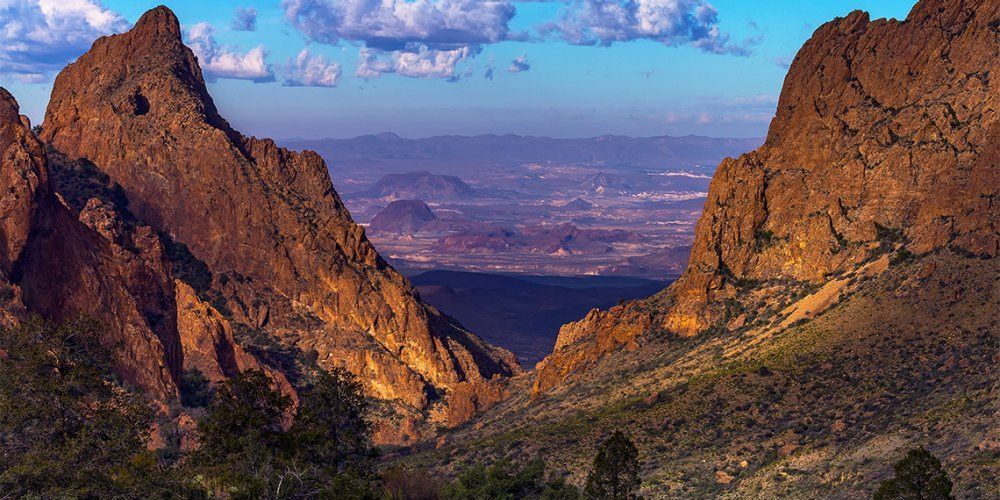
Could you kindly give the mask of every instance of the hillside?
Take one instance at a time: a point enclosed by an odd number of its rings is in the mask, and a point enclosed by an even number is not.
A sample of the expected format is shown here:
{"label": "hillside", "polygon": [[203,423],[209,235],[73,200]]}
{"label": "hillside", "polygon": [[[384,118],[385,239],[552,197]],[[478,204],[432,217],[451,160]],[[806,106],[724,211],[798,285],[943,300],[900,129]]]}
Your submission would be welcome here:
{"label": "hillside", "polygon": [[997,256],[1000,252],[997,163],[1000,126],[996,111],[1000,94],[987,69],[1000,63],[1000,4],[988,1],[922,0],[904,21],[871,19],[861,11],[826,24],[804,45],[790,68],[766,143],[756,151],[722,162],[714,177],[684,275],[654,297],[598,311],[562,328],[554,351],[529,374],[511,380],[513,397],[445,440],[447,444],[409,457],[410,462],[450,471],[503,456],[523,460],[541,453],[553,466],[567,468],[570,481],[581,485],[596,443],[615,429],[623,429],[638,443],[643,461],[644,493],[652,497],[815,498],[866,498],[907,450],[922,444],[941,457],[961,496],[988,498],[998,495],[994,478],[1000,471],[998,376],[991,368],[1000,357]]}

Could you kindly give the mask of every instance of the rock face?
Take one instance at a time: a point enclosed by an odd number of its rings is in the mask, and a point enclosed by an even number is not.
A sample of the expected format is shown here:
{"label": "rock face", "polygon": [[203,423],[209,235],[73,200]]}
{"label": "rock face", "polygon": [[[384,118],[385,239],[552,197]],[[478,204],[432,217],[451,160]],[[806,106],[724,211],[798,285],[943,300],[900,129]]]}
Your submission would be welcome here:
{"label": "rock face", "polygon": [[166,275],[158,240],[146,227],[127,234],[112,214],[96,203],[77,217],[52,191],[44,146],[31,132],[26,119],[19,116],[17,103],[7,91],[0,89],[0,149],[2,156],[0,174],[4,187],[2,226],[4,245],[0,259],[6,292],[5,316],[14,320],[23,319],[27,309],[60,320],[84,314],[102,321],[106,327],[102,342],[116,349],[116,370],[133,384],[162,400],[170,400],[177,395],[175,382],[180,373],[181,352],[172,311],[172,296],[169,286],[163,286]]}
{"label": "rock face", "polygon": [[834,274],[857,267],[878,246],[900,246],[919,254],[945,248],[990,258],[1000,254],[1000,178],[1000,121],[997,114],[1000,90],[990,70],[1000,64],[1000,3],[987,0],[922,0],[904,21],[870,19],[859,11],[821,26],[803,47],[790,68],[765,145],[755,151],[723,162],[714,176],[703,216],[698,223],[689,266],[682,278],[656,298],[595,314],[564,328],[556,352],[540,364],[536,395],[604,354],[652,329],[686,336],[695,335],[725,319],[725,302],[755,283],[784,280],[821,283]]}
{"label": "rock face", "polygon": [[[373,396],[400,400],[417,407],[425,407],[436,390],[517,373],[518,366],[511,353],[489,346],[437,311],[423,304],[410,284],[381,259],[358,226],[354,224],[331,183],[325,164],[315,152],[295,153],[276,146],[271,140],[243,137],[220,116],[206,88],[195,55],[182,43],[179,22],[170,10],[161,6],[146,13],[129,33],[98,39],[91,50],[61,72],[56,79],[41,138],[72,160],[87,160],[121,187],[136,218],[190,252],[184,259],[172,258],[172,266],[182,272],[202,271],[195,292],[219,295],[232,320],[267,330],[306,351],[317,350],[321,366],[346,368],[358,374]],[[228,338],[216,330],[215,339]]]}

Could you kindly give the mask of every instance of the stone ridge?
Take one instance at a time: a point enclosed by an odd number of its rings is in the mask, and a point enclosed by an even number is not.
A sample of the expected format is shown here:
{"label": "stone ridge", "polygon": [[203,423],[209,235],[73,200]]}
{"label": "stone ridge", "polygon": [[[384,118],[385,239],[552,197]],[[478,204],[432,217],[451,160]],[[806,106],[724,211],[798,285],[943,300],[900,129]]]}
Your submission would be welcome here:
{"label": "stone ridge", "polygon": [[988,0],[921,0],[904,21],[872,20],[860,10],[821,26],[799,52],[788,73],[766,142],[759,150],[722,162],[713,179],[703,215],[699,220],[688,269],[678,281],[656,298],[603,312],[594,312],[582,321],[562,327],[558,351],[538,365],[536,396],[610,351],[653,329],[687,336],[697,334],[725,319],[726,303],[752,284],[781,281],[822,283],[832,276],[855,268],[881,246],[901,245],[916,255],[945,248],[993,259],[1000,253],[998,154],[1000,89],[990,70],[1000,64],[1000,3]]}
{"label": "stone ridge", "polygon": [[480,382],[517,373],[520,369],[512,353],[490,346],[420,300],[410,283],[382,260],[334,191],[326,165],[316,153],[288,151],[268,139],[248,138],[231,128],[218,112],[206,88],[196,56],[182,43],[178,19],[164,6],[146,13],[130,32],[98,39],[90,50],[57,76],[43,127],[43,139],[71,159],[90,161],[122,188],[129,201],[129,211],[146,224],[187,248],[211,273],[211,284],[200,292],[220,294],[233,321],[266,329],[307,352],[315,350],[322,366],[347,368],[357,374],[374,397],[399,400],[420,409],[428,405],[438,392],[465,382]]}

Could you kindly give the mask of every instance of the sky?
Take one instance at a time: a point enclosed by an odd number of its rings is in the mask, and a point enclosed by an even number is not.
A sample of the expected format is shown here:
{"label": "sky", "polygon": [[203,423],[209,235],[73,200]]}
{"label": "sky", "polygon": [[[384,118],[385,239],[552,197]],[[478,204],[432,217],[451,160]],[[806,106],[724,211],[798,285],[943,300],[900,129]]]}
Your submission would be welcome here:
{"label": "sky", "polygon": [[224,116],[243,133],[278,138],[344,138],[389,131],[413,138],[437,135],[516,134],[561,137],[586,137],[610,134],[645,136],[697,134],[718,137],[763,137],[775,109],[783,80],[796,51],[821,24],[856,9],[869,11],[873,18],[905,18],[914,0],[533,0],[157,0],[0,0],[0,85],[10,89],[34,124],[40,122],[57,71],[87,50],[95,37],[125,31],[148,9],[165,2],[180,18],[186,41],[200,59],[210,92]]}

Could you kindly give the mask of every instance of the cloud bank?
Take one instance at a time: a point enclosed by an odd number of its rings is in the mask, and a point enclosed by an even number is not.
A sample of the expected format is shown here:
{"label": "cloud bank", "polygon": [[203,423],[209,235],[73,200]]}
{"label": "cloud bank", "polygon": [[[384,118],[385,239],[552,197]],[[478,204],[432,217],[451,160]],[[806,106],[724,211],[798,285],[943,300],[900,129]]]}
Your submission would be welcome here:
{"label": "cloud bank", "polygon": [[483,45],[520,38],[510,32],[509,24],[516,10],[510,1],[455,0],[284,0],[282,4],[287,22],[311,41],[333,45],[343,41],[363,44],[357,75],[366,78],[374,78],[387,73],[420,78],[455,78],[455,65],[478,53]]}
{"label": "cloud bank", "polygon": [[311,55],[308,49],[303,49],[297,56],[294,61],[290,61],[284,72],[286,79],[282,85],[296,87],[300,86],[315,87],[337,87],[343,70],[339,64],[331,62],[321,55]]}
{"label": "cloud bank", "polygon": [[359,61],[356,76],[367,79],[375,78],[389,73],[418,78],[434,78],[457,79],[456,70],[456,65],[470,57],[473,52],[469,47],[465,47],[452,50],[441,50],[431,49],[423,46],[416,52],[404,51],[381,51],[376,49],[362,48],[359,55]]}

